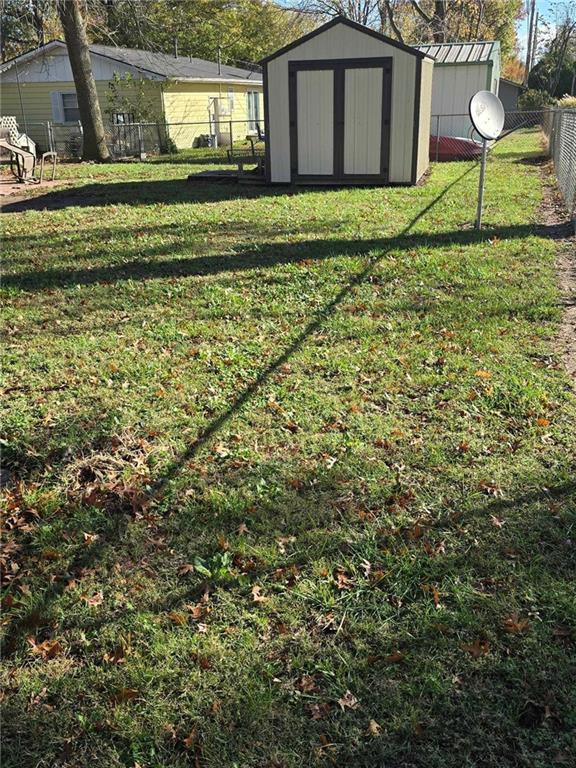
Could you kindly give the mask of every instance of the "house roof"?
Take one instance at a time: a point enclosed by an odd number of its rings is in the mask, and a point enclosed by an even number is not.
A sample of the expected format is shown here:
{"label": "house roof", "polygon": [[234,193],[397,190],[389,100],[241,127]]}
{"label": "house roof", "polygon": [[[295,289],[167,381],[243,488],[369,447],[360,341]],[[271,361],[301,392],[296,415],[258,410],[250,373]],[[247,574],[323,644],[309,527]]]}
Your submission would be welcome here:
{"label": "house roof", "polygon": [[499,41],[473,41],[471,42],[436,43],[416,45],[417,49],[434,59],[436,64],[463,64],[484,63],[493,60],[495,56],[499,53],[500,45]]}
{"label": "house roof", "polygon": [[421,59],[428,55],[426,52],[417,50],[417,48],[406,45],[398,41],[381,34],[370,28],[358,23],[344,17],[338,16],[314,30],[308,34],[279,49],[270,55],[261,60],[259,64],[265,64],[295,48],[335,26],[340,24],[344,25],[375,38],[392,46],[400,49]]}
{"label": "house roof", "polygon": [[[143,50],[93,44],[90,48],[91,53],[108,58],[146,73],[160,78],[193,81],[224,81],[229,82],[250,80],[256,82],[262,82],[261,73],[250,69],[240,68],[214,62],[201,59],[181,56],[176,57],[171,55]],[[9,69],[16,63],[22,63],[59,47],[65,47],[65,43],[59,40],[55,40],[4,63],[0,71],[5,71]]]}
{"label": "house roof", "polygon": [[111,58],[130,66],[172,79],[191,79],[212,80],[223,79],[227,80],[234,79],[244,80],[248,79],[261,80],[261,74],[249,69],[239,68],[223,64],[219,67],[217,63],[197,58],[178,56],[135,49],[94,44],[90,46],[91,52]]}
{"label": "house roof", "polygon": [[507,85],[515,87],[519,89],[520,90],[527,90],[527,86],[521,83],[505,78],[500,77],[500,83],[504,83]]}

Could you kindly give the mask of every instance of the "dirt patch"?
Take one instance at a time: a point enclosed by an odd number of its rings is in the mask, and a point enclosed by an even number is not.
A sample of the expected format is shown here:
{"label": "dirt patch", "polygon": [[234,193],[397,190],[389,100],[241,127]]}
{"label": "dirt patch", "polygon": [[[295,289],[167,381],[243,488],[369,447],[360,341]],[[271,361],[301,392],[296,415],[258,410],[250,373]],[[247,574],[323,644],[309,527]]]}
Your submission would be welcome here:
{"label": "dirt patch", "polygon": [[542,168],[544,197],[540,212],[542,225],[541,229],[548,236],[558,241],[557,268],[564,310],[563,317],[557,340],[557,348],[562,357],[572,382],[573,387],[576,391],[576,239],[562,199],[554,180],[552,164],[548,163]]}

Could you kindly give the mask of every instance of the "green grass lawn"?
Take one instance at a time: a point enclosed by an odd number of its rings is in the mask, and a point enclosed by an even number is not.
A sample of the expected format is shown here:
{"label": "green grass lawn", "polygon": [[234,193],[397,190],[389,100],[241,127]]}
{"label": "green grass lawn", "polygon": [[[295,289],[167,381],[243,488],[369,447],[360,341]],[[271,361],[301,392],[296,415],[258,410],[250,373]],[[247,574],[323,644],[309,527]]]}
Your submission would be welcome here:
{"label": "green grass lawn", "polygon": [[544,182],[536,164],[540,136],[528,132],[505,139],[488,166],[484,234],[472,231],[479,169],[471,163],[435,164],[423,186],[410,188],[298,189],[185,183],[192,166],[176,162],[62,167],[74,188],[42,196],[46,208],[3,215],[4,321],[3,463],[15,481],[6,490],[3,698],[3,766],[266,768],[321,766],[388,768],[540,768],[574,764],[576,748],[576,611],[574,522],[576,515],[576,402],[552,345],[561,312],[554,270],[555,243],[535,230]]}

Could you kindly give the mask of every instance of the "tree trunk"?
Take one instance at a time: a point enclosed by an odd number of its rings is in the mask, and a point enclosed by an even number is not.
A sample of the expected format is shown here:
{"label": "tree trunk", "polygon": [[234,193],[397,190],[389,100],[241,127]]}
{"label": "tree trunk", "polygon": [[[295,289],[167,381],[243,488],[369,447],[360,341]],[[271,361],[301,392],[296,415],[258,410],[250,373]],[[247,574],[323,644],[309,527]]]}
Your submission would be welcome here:
{"label": "tree trunk", "polygon": [[91,61],[85,23],[82,13],[83,0],[58,0],[57,5],[59,17],[63,28],[77,95],[80,118],[83,129],[83,159],[104,162],[111,160],[106,143],[104,126],[94,78],[91,65]]}
{"label": "tree trunk", "polygon": [[43,46],[45,42],[44,31],[44,20],[42,10],[39,4],[39,0],[33,0],[32,4],[33,24],[38,46]]}
{"label": "tree trunk", "polygon": [[434,42],[438,42],[441,43],[446,41],[446,32],[445,25],[446,7],[445,0],[437,0],[434,4],[434,15],[432,19],[432,29]]}

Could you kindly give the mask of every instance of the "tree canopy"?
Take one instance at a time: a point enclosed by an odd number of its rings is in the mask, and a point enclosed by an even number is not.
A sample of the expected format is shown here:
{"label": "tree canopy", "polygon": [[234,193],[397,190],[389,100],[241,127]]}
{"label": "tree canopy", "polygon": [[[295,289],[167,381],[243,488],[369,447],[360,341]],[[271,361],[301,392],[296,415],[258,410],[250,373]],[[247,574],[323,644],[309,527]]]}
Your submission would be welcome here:
{"label": "tree canopy", "polygon": [[[254,62],[281,46],[310,31],[320,22],[316,15],[288,9],[266,0],[137,0],[84,0],[88,37],[91,42],[163,52],[216,60],[219,54],[224,63]],[[53,0],[1,0],[0,10],[2,23],[2,59],[5,60],[41,44],[46,40],[63,35]]]}

